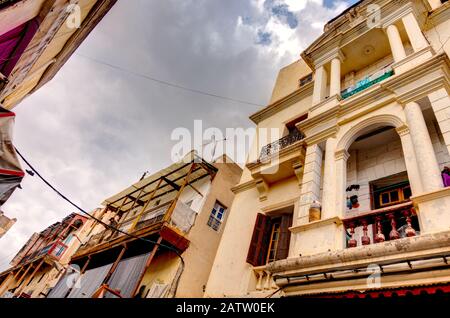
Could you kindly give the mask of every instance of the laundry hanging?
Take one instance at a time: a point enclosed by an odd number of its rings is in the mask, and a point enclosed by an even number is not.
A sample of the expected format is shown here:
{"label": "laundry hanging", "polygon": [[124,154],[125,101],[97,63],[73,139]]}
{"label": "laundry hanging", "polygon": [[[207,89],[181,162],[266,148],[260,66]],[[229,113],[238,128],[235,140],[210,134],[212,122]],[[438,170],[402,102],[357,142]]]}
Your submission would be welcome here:
{"label": "laundry hanging", "polygon": [[24,176],[24,174],[17,157],[12,141],[12,136],[15,114],[10,111],[0,107],[0,206],[2,206],[9,198],[13,192],[19,185]]}

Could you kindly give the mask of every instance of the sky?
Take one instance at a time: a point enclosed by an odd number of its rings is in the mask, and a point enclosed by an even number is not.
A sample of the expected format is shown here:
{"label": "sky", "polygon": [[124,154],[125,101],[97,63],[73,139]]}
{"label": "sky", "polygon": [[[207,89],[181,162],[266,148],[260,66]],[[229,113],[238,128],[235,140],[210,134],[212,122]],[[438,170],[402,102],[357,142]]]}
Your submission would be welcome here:
{"label": "sky", "polygon": [[[177,141],[171,140],[171,132],[178,127],[193,128],[194,120],[202,120],[203,127],[232,128],[254,126],[248,117],[263,107],[251,104],[267,105],[279,69],[297,60],[301,52],[322,33],[323,25],[356,1],[347,0],[119,0],[59,72],[54,79],[15,108],[14,144],[40,173],[77,204],[89,211],[101,206],[103,200],[136,182],[145,171],[154,172],[171,164],[171,149]],[[22,189],[17,189],[2,209],[7,216],[18,218],[17,223],[0,240],[0,270],[6,269],[10,260],[34,232],[39,232],[76,210],[44,185],[38,178],[26,175],[22,183]],[[246,104],[204,95],[162,84],[143,77],[152,78],[196,90],[250,102]]]}

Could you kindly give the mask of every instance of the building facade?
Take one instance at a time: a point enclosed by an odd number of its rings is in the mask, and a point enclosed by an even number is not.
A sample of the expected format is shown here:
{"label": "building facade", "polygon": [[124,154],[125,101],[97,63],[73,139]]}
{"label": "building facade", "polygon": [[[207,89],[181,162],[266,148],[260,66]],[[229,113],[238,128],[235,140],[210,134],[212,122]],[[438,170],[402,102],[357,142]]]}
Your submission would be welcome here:
{"label": "building facade", "polygon": [[229,159],[211,164],[198,157],[192,151],[183,160],[143,179],[104,201],[103,217],[112,228],[99,225],[94,229],[71,259],[71,269],[63,276],[47,297],[54,298],[133,298],[194,297],[202,297],[210,271],[228,216],[228,209],[232,203],[235,194],[231,190],[239,181],[242,170],[236,163],[230,163]]}
{"label": "building facade", "polygon": [[[450,252],[450,189],[449,185],[450,143],[449,55],[450,51],[450,2],[435,0],[365,0],[357,3],[325,25],[323,34],[301,54],[301,59],[282,69],[279,73],[269,105],[250,117],[259,129],[240,182],[233,190],[236,194],[206,289],[206,297],[314,296],[337,297],[385,293],[384,295],[442,291],[449,291],[450,271],[448,264]],[[276,128],[283,138],[265,144],[260,131]]]}
{"label": "building facade", "polygon": [[[44,298],[55,285],[67,267],[71,257],[76,251],[81,244],[82,240],[91,232],[97,223],[92,220],[75,213],[72,213],[61,221],[54,224],[39,233],[34,233],[27,242],[10,262],[11,267],[0,274],[0,297],[9,298],[13,297],[26,298]],[[101,210],[97,210],[93,213],[98,215]]]}
{"label": "building facade", "polygon": [[24,175],[18,163],[17,156],[12,143],[13,122],[14,114],[11,110],[27,97],[51,80],[68,59],[113,6],[117,0],[2,0],[0,4],[0,124],[2,124],[0,138],[0,206],[6,201],[20,182]]}

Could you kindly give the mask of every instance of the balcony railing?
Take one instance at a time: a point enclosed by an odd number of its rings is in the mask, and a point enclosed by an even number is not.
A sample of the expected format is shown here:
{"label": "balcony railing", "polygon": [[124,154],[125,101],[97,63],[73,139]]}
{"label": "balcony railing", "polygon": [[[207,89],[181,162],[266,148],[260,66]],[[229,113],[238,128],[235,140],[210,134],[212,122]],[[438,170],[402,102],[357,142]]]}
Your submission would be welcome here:
{"label": "balcony railing", "polygon": [[349,87],[342,91],[341,90],[341,95],[342,99],[346,99],[382,81],[394,75],[394,72],[391,67],[388,67],[371,75],[359,81],[354,85]]}
{"label": "balcony railing", "polygon": [[301,131],[295,130],[294,131],[285,136],[278,140],[267,145],[262,148],[260,153],[259,160],[263,161],[287,147],[298,141],[302,140],[305,136],[300,132]]}
{"label": "balcony railing", "polygon": [[375,243],[379,243],[390,240],[419,235],[419,227],[416,213],[410,201],[405,203],[385,208],[371,211],[371,212],[344,219],[343,223],[347,233],[347,247],[351,248],[361,245],[367,245]]}
{"label": "balcony railing", "polygon": [[35,259],[43,256],[48,255],[57,260],[59,260],[67,249],[69,247],[68,246],[58,239],[59,240],[57,240],[38,250],[30,254],[25,256],[21,261],[21,263]]}
{"label": "balcony railing", "polygon": [[[164,223],[165,217],[173,201],[170,201],[157,207],[151,208],[144,212],[132,232],[137,231],[154,226],[156,227],[160,226]],[[193,224],[195,218],[196,212],[191,209],[181,201],[177,201],[176,205],[168,223],[185,233],[188,232]],[[109,229],[103,231],[90,237],[89,240],[80,247],[79,251],[85,250],[97,245],[98,245],[126,235],[121,232]],[[131,227],[137,215],[132,218],[128,218],[118,225],[118,227],[121,231],[130,232]]]}

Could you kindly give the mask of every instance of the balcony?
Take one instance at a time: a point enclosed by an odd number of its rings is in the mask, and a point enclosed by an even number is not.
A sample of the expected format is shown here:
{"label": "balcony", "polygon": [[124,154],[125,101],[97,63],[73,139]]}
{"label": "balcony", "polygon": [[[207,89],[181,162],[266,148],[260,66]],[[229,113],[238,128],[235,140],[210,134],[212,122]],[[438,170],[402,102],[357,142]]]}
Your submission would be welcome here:
{"label": "balcony", "polygon": [[349,87],[342,91],[341,92],[341,98],[346,99],[360,92],[365,90],[378,83],[394,75],[394,71],[391,67],[387,67],[357,82],[356,84]]}
{"label": "balcony", "polygon": [[265,146],[261,149],[260,155],[258,160],[261,161],[265,161],[267,160],[284,149],[298,141],[303,140],[304,136],[300,131],[296,130],[294,130],[294,131],[285,136],[280,139]]}
{"label": "balcony", "polygon": [[69,247],[60,240],[59,239],[49,244],[43,248],[36,251],[24,257],[21,261],[22,264],[28,261],[30,261],[47,255],[51,257],[56,260],[59,260],[67,249]]}
{"label": "balcony", "polygon": [[344,219],[343,223],[348,236],[347,243],[348,248],[364,245],[368,245],[396,239],[415,236],[420,234],[417,216],[411,202],[407,202],[388,207],[371,211],[367,213],[359,213],[355,216]]}
{"label": "balcony", "polygon": [[[135,221],[138,214],[132,217],[127,218],[117,226],[120,230],[138,236],[145,236],[155,232],[161,231],[164,227],[168,227],[182,235],[188,233],[194,222],[196,213],[181,201],[177,201],[169,220],[169,210],[171,206],[176,201],[170,201],[156,207],[148,208],[142,215],[133,230],[131,230],[131,226]],[[90,249],[107,243],[111,243],[123,240],[128,237],[126,235],[120,232],[109,229],[107,229],[90,237],[89,240],[80,247],[77,254],[82,254]]]}

